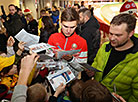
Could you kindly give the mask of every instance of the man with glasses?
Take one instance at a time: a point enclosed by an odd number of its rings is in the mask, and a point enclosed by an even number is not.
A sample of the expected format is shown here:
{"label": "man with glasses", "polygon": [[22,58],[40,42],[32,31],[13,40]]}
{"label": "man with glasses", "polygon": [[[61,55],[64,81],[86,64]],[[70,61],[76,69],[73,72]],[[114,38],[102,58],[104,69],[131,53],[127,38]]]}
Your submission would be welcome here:
{"label": "man with glasses", "polygon": [[75,30],[77,26],[79,20],[79,16],[77,12],[74,8],[67,8],[62,12],[61,17],[61,31],[60,33],[56,33],[51,35],[48,41],[49,44],[55,46],[56,48],[57,49],[64,50],[68,51],[66,50],[76,50],[80,49],[80,52],[74,55],[75,56],[69,55],[67,55],[63,56],[64,59],[70,62],[75,61],[76,63],[76,61],[80,63],[87,63],[87,45],[86,40],[81,37],[80,36],[76,34]]}

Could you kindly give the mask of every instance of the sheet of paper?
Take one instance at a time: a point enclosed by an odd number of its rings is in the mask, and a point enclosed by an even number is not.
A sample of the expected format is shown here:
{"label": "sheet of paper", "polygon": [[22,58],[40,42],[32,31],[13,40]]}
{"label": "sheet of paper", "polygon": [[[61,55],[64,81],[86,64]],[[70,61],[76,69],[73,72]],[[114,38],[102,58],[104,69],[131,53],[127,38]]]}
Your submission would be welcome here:
{"label": "sheet of paper", "polygon": [[29,46],[35,44],[37,44],[39,41],[40,37],[29,33],[27,32],[23,29],[16,35],[15,34],[15,38],[19,41],[21,41],[26,42],[25,46]]}
{"label": "sheet of paper", "polygon": [[68,83],[75,78],[74,74],[73,73],[68,67],[64,68],[62,70],[58,70],[58,72],[48,75],[47,77],[54,90],[55,91],[58,86],[62,83],[64,84],[64,85]]}
{"label": "sheet of paper", "polygon": [[79,50],[75,50],[63,51],[58,51],[57,58],[58,59],[62,58],[63,55],[72,55],[77,53],[80,52],[81,49],[77,49]]}

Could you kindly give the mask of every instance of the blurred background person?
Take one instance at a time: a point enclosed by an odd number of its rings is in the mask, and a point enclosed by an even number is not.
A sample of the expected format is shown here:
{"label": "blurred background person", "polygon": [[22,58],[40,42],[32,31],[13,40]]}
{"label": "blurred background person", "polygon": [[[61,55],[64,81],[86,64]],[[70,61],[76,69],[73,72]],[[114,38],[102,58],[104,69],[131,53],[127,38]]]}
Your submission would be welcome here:
{"label": "blurred background person", "polygon": [[40,36],[40,41],[38,42],[42,42],[47,43],[49,38],[51,34],[56,33],[57,29],[52,20],[51,17],[47,16],[43,16],[45,17],[42,17],[42,26],[40,30],[41,31]]}
{"label": "blurred background person", "polygon": [[27,22],[28,20],[27,28],[27,32],[35,35],[38,35],[38,23],[29,12],[26,16]]}
{"label": "blurred background person", "polygon": [[19,9],[17,6],[17,12],[20,17],[22,22],[24,25],[24,29],[27,29],[27,22],[23,13],[20,7]]}
{"label": "blurred background person", "polygon": [[[51,17],[55,26],[57,27],[57,30],[59,27],[59,11],[56,6],[53,6],[52,9],[52,13]],[[57,31],[58,33],[58,29]]]}

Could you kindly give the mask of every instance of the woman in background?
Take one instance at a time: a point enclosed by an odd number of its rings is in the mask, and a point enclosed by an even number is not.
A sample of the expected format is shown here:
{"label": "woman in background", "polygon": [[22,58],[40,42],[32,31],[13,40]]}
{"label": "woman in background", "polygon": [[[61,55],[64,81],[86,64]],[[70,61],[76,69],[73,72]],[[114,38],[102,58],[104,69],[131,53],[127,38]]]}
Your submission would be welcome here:
{"label": "woman in background", "polygon": [[27,22],[28,20],[27,28],[27,32],[35,35],[38,35],[38,23],[29,12],[26,16]]}
{"label": "woman in background", "polygon": [[40,34],[40,38],[39,42],[42,42],[47,43],[49,38],[51,34],[56,33],[57,28],[55,26],[53,23],[52,19],[50,19],[52,18],[48,16],[44,16],[42,19],[42,28],[40,29],[41,33]]}

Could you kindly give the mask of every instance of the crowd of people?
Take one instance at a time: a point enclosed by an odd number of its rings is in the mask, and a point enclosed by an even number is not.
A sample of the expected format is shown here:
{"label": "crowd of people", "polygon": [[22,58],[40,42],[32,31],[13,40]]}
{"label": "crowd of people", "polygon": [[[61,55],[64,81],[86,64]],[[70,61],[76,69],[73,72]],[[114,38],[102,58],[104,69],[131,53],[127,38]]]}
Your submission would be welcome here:
{"label": "crowd of people", "polygon": [[[35,20],[31,13],[24,15],[21,9],[11,3],[8,7],[9,9],[9,15],[2,15],[0,26],[0,101],[9,102],[138,102],[138,68],[137,64],[138,58],[138,38],[133,34],[135,33],[136,21],[137,21],[134,15],[125,13],[114,16],[110,23],[109,36],[109,41],[105,43],[100,46],[100,32],[99,30],[100,26],[97,19],[95,17],[93,12],[93,8],[89,9],[84,6],[83,1],[80,7],[79,4],[75,4],[73,7],[69,7],[65,8],[62,12],[57,9],[57,7],[53,6],[52,10],[42,9],[40,12],[40,20]],[[49,82],[46,83],[48,87],[44,84],[47,80],[46,77],[50,72],[49,68],[42,66],[38,68],[37,63],[40,57],[39,53],[32,52],[32,50],[26,51],[25,46],[25,42],[18,41],[15,37],[15,35],[24,28],[28,33],[38,36],[40,36],[39,43],[47,43],[55,47],[53,49],[54,55],[52,56],[55,61],[59,60],[57,57],[59,51],[80,50],[78,53],[71,55],[72,54],[63,55],[61,59],[67,63],[71,64],[74,63],[86,63],[96,69],[100,71],[98,72],[87,69],[80,72],[74,71],[72,72],[76,75],[73,80],[66,84],[61,83],[56,89],[56,91],[53,90]],[[39,52],[45,55],[46,51]],[[60,11],[62,16],[60,18]]]}

